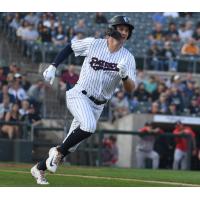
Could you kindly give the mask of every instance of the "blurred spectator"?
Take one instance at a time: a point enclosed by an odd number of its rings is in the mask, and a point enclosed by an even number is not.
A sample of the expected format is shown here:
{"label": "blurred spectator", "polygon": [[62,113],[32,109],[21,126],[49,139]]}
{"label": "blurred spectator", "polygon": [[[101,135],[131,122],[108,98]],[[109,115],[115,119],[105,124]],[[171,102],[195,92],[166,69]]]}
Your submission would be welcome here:
{"label": "blurred spectator", "polygon": [[0,68],[0,87],[4,82],[5,84],[6,79],[6,75],[4,73],[4,69],[1,65]]}
{"label": "blurred spectator", "polygon": [[94,36],[96,39],[101,38],[103,38],[102,32],[97,30],[96,30],[94,34]]}
{"label": "blurred spectator", "polygon": [[32,24],[36,27],[39,22],[39,18],[36,13],[32,12],[30,12],[24,17],[24,21],[25,20],[30,24]]}
{"label": "blurred spectator", "polygon": [[72,44],[73,42],[74,41],[79,40],[84,38],[85,36],[85,31],[84,33],[81,29],[76,31],[74,36],[71,40]]}
{"label": "blurred spectator", "polygon": [[165,12],[164,11],[163,16],[171,18],[178,18],[179,17],[179,13],[177,12]]}
{"label": "blurred spectator", "polygon": [[27,122],[33,126],[36,126],[41,124],[42,123],[41,118],[35,107],[32,105],[31,104],[26,113],[26,114],[23,115],[21,119],[23,121]]}
{"label": "blurred spectator", "polygon": [[159,83],[157,88],[151,95],[152,101],[158,100],[159,96],[163,93],[164,93],[166,89],[166,85],[163,83]]}
{"label": "blurred spectator", "polygon": [[[173,169],[176,170],[178,170],[180,164],[180,169],[183,170],[187,169],[188,156],[189,150],[190,152],[189,145],[188,147],[189,142],[187,138],[183,138],[177,137],[175,138],[176,144],[176,145],[174,153]],[[196,147],[195,134],[191,127],[183,125],[180,120],[177,122],[176,123],[174,131],[173,129],[173,134],[176,135],[184,134],[189,135],[192,137],[192,142],[193,156],[196,152]]]}
{"label": "blurred spectator", "polygon": [[22,101],[21,102],[21,108],[19,110],[20,115],[23,116],[28,113],[29,107],[30,106],[29,101],[25,100],[24,100]]}
{"label": "blurred spectator", "polygon": [[147,102],[151,100],[150,95],[146,90],[144,86],[144,83],[140,83],[134,93],[134,97],[136,98],[138,102]]}
{"label": "blurred spectator", "polygon": [[189,108],[188,106],[189,111],[192,116],[200,116],[200,107],[197,101],[197,98],[194,96],[193,96],[190,101]]}
{"label": "blurred spectator", "polygon": [[0,92],[0,102],[2,102],[4,97],[5,96],[9,96],[9,99],[11,103],[15,103],[16,101],[15,96],[11,94],[7,91],[9,91],[8,85],[6,84],[5,83],[2,87],[2,90]]}
{"label": "blurred spectator", "polygon": [[72,88],[77,82],[79,78],[79,76],[75,71],[75,65],[72,65],[72,64],[66,69],[68,70],[63,71],[60,78],[60,89],[63,90],[68,90]]}
{"label": "blurred spectator", "polygon": [[183,90],[184,100],[187,107],[189,103],[190,102],[192,97],[193,97],[195,93],[194,88],[194,81],[189,80],[187,81],[186,82],[185,86]]}
{"label": "blurred spectator", "polygon": [[32,83],[28,80],[27,79],[29,78],[27,74],[25,72],[22,76],[21,80],[21,84],[24,90],[26,91],[30,88],[31,84]]}
{"label": "blurred spectator", "polygon": [[171,41],[176,41],[174,42],[179,41],[179,34],[175,23],[174,22],[170,22],[168,28],[168,29],[165,34],[165,36],[166,40]]}
{"label": "blurred spectator", "polygon": [[200,42],[200,25],[199,28],[198,26],[192,36],[193,40],[194,38],[196,42]]}
{"label": "blurred spectator", "polygon": [[97,12],[95,16],[94,22],[98,24],[107,24],[107,19],[103,14],[102,12]]}
{"label": "blurred spectator", "polygon": [[152,167],[153,169],[157,169],[159,166],[159,154],[155,151],[154,150],[154,145],[156,137],[156,135],[159,135],[163,133],[163,131],[159,128],[155,128],[153,127],[152,122],[146,122],[144,127],[140,129],[139,130],[140,134],[139,141],[137,144],[136,149],[136,153],[137,167],[140,168],[145,168],[145,163],[146,159],[151,159],[152,161]]}
{"label": "blurred spectator", "polygon": [[159,41],[160,41],[160,42],[164,40],[165,38],[165,30],[164,32],[162,24],[158,23],[155,23],[154,28],[152,32],[149,36],[149,39],[152,41],[156,41],[154,40]]}
{"label": "blurred spectator", "polygon": [[14,76],[15,74],[20,72],[20,68],[14,63],[11,63],[9,66],[9,73],[12,73]]}
{"label": "blurred spectator", "polygon": [[159,112],[162,114],[166,114],[168,110],[168,108],[167,95],[165,93],[161,93],[163,94],[160,94],[160,96],[157,102],[159,107]]}
{"label": "blurred spectator", "polygon": [[175,116],[180,115],[180,112],[177,111],[176,104],[172,102],[173,103],[169,104],[168,109],[166,113],[167,115],[171,115]]}
{"label": "blurred spectator", "polygon": [[45,26],[49,28],[51,27],[51,25],[48,13],[42,13],[41,20],[43,24],[43,26]]}
{"label": "blurred spectator", "polygon": [[171,82],[168,86],[169,88],[174,87],[176,87],[180,92],[184,92],[183,91],[185,87],[185,83],[183,83],[181,76],[177,74],[173,75],[171,77]]}
{"label": "blurred spectator", "polygon": [[165,48],[161,49],[160,55],[161,59],[160,57],[161,69],[164,71],[177,71],[177,66],[178,64],[176,60],[175,61],[176,57],[176,54],[172,47],[171,42],[168,41],[164,43],[164,47]]}
{"label": "blurred spectator", "polygon": [[116,166],[116,164],[118,160],[118,148],[116,144],[117,140],[118,139],[114,136],[110,136],[109,138],[104,138],[103,142],[102,157],[103,162],[103,166]]}
{"label": "blurred spectator", "polygon": [[157,83],[156,76],[152,75],[151,75],[148,80],[144,80],[144,82],[145,90],[151,94],[157,89]]}
{"label": "blurred spectator", "polygon": [[20,25],[16,31],[16,35],[21,39],[22,39],[22,35],[24,35],[24,34],[27,30],[27,28],[29,24],[26,20],[22,20],[20,24]]}
{"label": "blurred spectator", "polygon": [[65,45],[68,39],[65,32],[64,33],[63,26],[61,25],[59,25],[56,32],[52,34],[52,40],[53,44],[57,46],[61,46]]}
{"label": "blurred spectator", "polygon": [[14,76],[14,80],[12,85],[11,86],[8,91],[10,94],[14,95],[14,96],[16,100],[17,101],[21,101],[25,99],[28,99],[28,97],[25,90],[22,88],[21,83],[21,74],[17,73]]}
{"label": "blurred spectator", "polygon": [[180,91],[175,87],[173,86],[171,89],[170,87],[171,93],[169,97],[169,104],[173,103],[176,104],[177,111],[179,112],[183,112],[183,111],[185,107],[184,103],[183,98]]}
{"label": "blurred spectator", "polygon": [[159,104],[157,102],[153,102],[151,105],[151,107],[149,109],[149,113],[152,114],[161,114],[160,110],[159,109]]}
{"label": "blurred spectator", "polygon": [[43,102],[44,101],[45,93],[45,85],[43,81],[43,80],[40,79],[35,82],[37,83],[32,84],[27,93],[27,94],[29,98],[29,102],[35,106],[37,110],[40,110]]}
{"label": "blurred spectator", "polygon": [[10,24],[8,25],[11,27],[15,30],[17,30],[20,26],[20,19],[21,21],[20,13],[15,13],[15,15]]}
{"label": "blurred spectator", "polygon": [[[3,125],[1,129],[1,130],[4,136],[5,134],[9,139],[18,138],[20,134],[19,129],[20,128],[16,125]],[[20,118],[19,112],[19,108],[18,104],[13,104],[10,112],[7,112],[5,115],[5,119],[4,117],[5,122],[18,122]]]}
{"label": "blurred spectator", "polygon": [[76,34],[80,32],[81,33],[86,34],[87,31],[86,30],[85,20],[83,19],[79,19],[77,23],[74,27],[74,29]]}
{"label": "blurred spectator", "polygon": [[38,31],[36,30],[33,24],[28,24],[27,28],[24,28],[26,29],[22,32],[21,39],[25,41],[36,41],[39,37]]}
{"label": "blurred spectator", "polygon": [[126,115],[129,113],[129,106],[127,98],[125,96],[124,92],[120,90],[116,93],[116,97],[115,95],[111,100],[111,105],[113,112],[113,121]]}
{"label": "blurred spectator", "polygon": [[73,27],[69,27],[67,30],[67,36],[69,40],[70,42],[71,40],[75,35],[75,31]]}
{"label": "blurred spectator", "polygon": [[47,27],[42,25],[43,24],[39,24],[38,30],[39,32],[39,40],[42,42],[51,42],[52,40],[51,30]]}
{"label": "blurred spectator", "polygon": [[191,39],[192,34],[190,29],[191,28],[187,29],[188,25],[186,28],[186,23],[181,23],[178,30],[179,36],[181,42],[186,42],[190,37]]}
{"label": "blurred spectator", "polygon": [[7,112],[10,112],[12,107],[12,102],[11,104],[10,99],[8,95],[4,95],[2,103],[0,103],[0,120],[3,120],[5,116],[6,111]]}
{"label": "blurred spectator", "polygon": [[140,103],[135,96],[131,96],[129,99],[129,109],[131,113],[135,112],[137,110]]}
{"label": "blurred spectator", "polygon": [[161,12],[155,12],[157,13],[153,14],[152,18],[154,23],[159,23],[163,25],[165,25],[166,21],[166,17],[162,15],[164,14]]}
{"label": "blurred spectator", "polygon": [[146,54],[147,56],[148,69],[150,69],[159,70],[160,68],[160,62],[159,58],[160,54],[160,48],[158,46],[156,42],[152,42],[151,47],[148,49]]}
{"label": "blurred spectator", "polygon": [[191,39],[188,39],[187,43],[184,44],[181,49],[181,53],[182,55],[191,56],[195,56],[199,55],[200,51],[198,46],[193,38],[189,38]]}

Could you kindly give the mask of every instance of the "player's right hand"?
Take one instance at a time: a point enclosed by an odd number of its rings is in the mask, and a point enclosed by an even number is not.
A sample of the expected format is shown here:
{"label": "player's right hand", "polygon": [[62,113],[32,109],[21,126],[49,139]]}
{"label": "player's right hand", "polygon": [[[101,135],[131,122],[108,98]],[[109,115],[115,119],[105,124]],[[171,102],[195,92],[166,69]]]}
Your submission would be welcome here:
{"label": "player's right hand", "polygon": [[117,67],[119,70],[119,74],[122,79],[127,77],[128,76],[126,66],[126,62],[123,58],[118,64]]}
{"label": "player's right hand", "polygon": [[56,67],[52,65],[51,65],[43,72],[43,76],[45,80],[46,81],[50,83],[52,85],[54,81],[55,77]]}

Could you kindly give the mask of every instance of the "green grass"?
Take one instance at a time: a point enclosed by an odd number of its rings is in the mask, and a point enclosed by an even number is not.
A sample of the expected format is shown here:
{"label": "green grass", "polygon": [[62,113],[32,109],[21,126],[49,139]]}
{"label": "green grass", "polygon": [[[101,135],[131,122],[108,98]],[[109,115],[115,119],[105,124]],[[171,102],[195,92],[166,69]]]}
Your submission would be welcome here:
{"label": "green grass", "polygon": [[[96,187],[156,187],[189,186],[200,186],[200,173],[193,171],[183,171],[161,170],[136,169],[114,168],[81,167],[61,166],[56,174],[47,173],[47,178],[50,183],[47,187],[51,186],[56,187]],[[30,169],[33,165],[21,164],[10,164],[2,163],[0,166],[0,187],[32,187],[38,186],[33,178],[30,173]]]}

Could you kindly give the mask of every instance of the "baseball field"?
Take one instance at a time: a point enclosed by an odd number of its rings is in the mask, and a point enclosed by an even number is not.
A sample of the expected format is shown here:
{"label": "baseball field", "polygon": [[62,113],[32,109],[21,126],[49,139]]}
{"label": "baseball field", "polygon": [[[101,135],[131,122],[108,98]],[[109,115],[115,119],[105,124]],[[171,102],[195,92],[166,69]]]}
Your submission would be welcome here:
{"label": "baseball field", "polygon": [[[200,173],[196,171],[183,171],[161,170],[151,170],[145,169],[141,170],[137,169],[113,168],[106,168],[88,167],[66,166],[61,166],[56,174],[47,173],[50,184],[45,187],[110,187],[151,187],[200,187]],[[32,165],[28,164],[14,163],[0,163],[0,187],[31,187],[36,186],[43,187],[44,186],[37,185],[30,173],[30,169]]]}

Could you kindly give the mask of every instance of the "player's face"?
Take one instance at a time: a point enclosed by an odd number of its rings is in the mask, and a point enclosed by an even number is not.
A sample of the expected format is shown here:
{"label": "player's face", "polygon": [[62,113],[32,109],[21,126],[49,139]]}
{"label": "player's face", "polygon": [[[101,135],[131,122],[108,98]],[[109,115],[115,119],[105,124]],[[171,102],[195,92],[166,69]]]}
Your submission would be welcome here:
{"label": "player's face", "polygon": [[120,32],[120,33],[122,37],[123,42],[125,42],[127,39],[129,35],[129,27],[125,25],[118,25],[117,27],[117,31]]}

